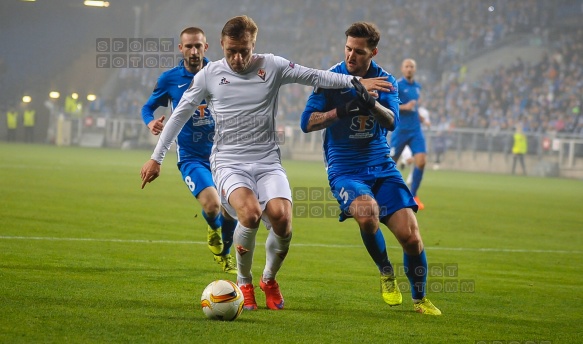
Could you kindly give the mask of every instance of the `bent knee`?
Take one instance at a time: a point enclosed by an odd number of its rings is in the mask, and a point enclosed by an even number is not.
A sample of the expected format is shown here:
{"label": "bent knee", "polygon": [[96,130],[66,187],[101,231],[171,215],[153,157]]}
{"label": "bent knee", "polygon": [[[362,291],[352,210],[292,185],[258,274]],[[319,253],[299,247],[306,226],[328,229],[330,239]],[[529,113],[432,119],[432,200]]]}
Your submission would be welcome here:
{"label": "bent knee", "polygon": [[292,218],[291,213],[283,210],[279,211],[273,212],[269,214],[270,221],[273,226],[279,228],[281,228],[286,227],[284,228],[290,227],[291,222]]}
{"label": "bent knee", "polygon": [[219,215],[219,214],[221,210],[220,204],[217,202],[207,202],[209,203],[201,204],[201,206],[203,210],[208,216],[213,218]]}
{"label": "bent knee", "polygon": [[399,231],[399,234],[397,238],[404,250],[409,252],[411,251],[415,251],[421,247],[422,247],[422,240],[419,231],[418,227],[411,225],[407,230]]}
{"label": "bent knee", "polygon": [[248,228],[258,228],[261,217],[262,212],[259,207],[245,206],[238,209],[236,209],[238,220],[242,225]]}
{"label": "bent knee", "polygon": [[377,218],[373,216],[362,216],[360,217],[355,217],[355,219],[359,225],[360,229],[364,232],[372,234],[373,233],[377,230],[379,226],[379,222]]}

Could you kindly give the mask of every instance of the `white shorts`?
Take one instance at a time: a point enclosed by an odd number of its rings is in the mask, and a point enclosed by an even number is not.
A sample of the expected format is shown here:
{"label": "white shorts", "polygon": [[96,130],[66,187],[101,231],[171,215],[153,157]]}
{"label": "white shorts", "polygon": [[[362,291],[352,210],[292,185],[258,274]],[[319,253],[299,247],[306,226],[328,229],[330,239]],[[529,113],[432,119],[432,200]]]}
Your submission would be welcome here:
{"label": "white shorts", "polygon": [[285,171],[280,164],[244,163],[246,164],[237,164],[218,167],[213,172],[213,178],[221,199],[222,205],[229,215],[237,219],[235,209],[228,202],[231,193],[236,189],[240,187],[245,187],[254,192],[259,202],[262,211],[264,211],[267,204],[271,199],[278,198],[288,199],[292,203],[291,191]]}
{"label": "white shorts", "polygon": [[412,152],[409,146],[407,144],[403,150],[399,159],[402,164],[406,165],[408,164],[408,160],[412,158],[413,156]]}

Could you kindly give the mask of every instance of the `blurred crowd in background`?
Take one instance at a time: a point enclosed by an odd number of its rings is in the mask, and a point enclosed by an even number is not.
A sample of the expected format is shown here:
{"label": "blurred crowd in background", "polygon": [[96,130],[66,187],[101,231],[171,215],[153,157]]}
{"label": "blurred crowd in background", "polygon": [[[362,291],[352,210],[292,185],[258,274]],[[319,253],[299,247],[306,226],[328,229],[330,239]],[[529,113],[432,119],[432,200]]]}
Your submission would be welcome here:
{"label": "blurred crowd in background", "polygon": [[[270,4],[266,6],[256,1],[244,1],[239,4],[243,13],[247,13],[256,20],[260,29],[256,52],[273,52],[310,67],[327,69],[343,59],[345,27],[340,22],[349,23],[363,19],[374,22],[382,32],[378,55],[375,60],[396,77],[401,77],[400,62],[407,57],[414,58],[418,65],[418,78],[423,86],[423,105],[431,112],[431,122],[436,127],[477,128],[496,130],[513,129],[519,122],[526,131],[546,132],[551,131],[583,134],[583,119],[580,111],[583,85],[583,29],[561,28],[553,29],[558,13],[553,3],[539,0],[482,2],[477,7],[475,2],[442,0],[424,1],[373,1],[367,6],[347,1],[322,2],[311,0],[297,0]],[[536,44],[548,45],[547,51],[534,62],[526,62],[519,58],[508,65],[498,65],[495,60],[476,80],[465,79],[465,62],[504,43],[505,38],[519,34],[532,34],[541,38]],[[115,111],[119,113],[137,114],[154,85],[156,77],[154,70],[120,71]],[[294,85],[285,87],[280,95],[279,119],[298,121],[311,88]],[[193,23],[207,30],[220,30],[220,18],[213,16],[218,8],[228,7],[231,3],[226,0],[201,3],[197,10],[208,15],[198,17]],[[208,55],[212,60],[222,57],[219,50]],[[313,8],[309,11],[297,11],[297,8]],[[209,42],[217,48],[218,42]]]}
{"label": "blurred crowd in background", "polygon": [[[199,26],[208,34],[210,47],[206,57],[214,61],[223,57],[218,38],[225,20],[235,15],[247,14],[257,22],[259,30],[256,52],[278,54],[304,66],[327,69],[344,59],[345,29],[354,21],[371,21],[382,31],[377,62],[397,78],[401,78],[400,65],[404,58],[415,58],[418,68],[417,79],[422,85],[423,106],[429,110],[432,126],[440,128],[477,128],[491,130],[512,130],[518,123],[528,132],[559,132],[583,135],[583,117],[581,110],[583,79],[583,6],[580,1],[508,0],[475,1],[453,0],[364,0],[358,3],[349,1],[291,0],[283,2],[244,0],[234,3],[229,0],[195,2],[183,0],[164,6],[152,6],[149,17],[142,17],[141,36],[166,37],[173,36],[177,45],[179,31],[186,26]],[[153,90],[158,76],[166,69],[154,68],[123,68],[115,70],[115,82],[103,86],[104,92],[89,106],[89,110],[112,116],[122,116],[139,119],[141,107]],[[530,37],[531,43],[544,48],[541,55],[507,61],[490,61],[478,76],[469,77],[468,66],[472,60],[504,46],[511,46],[518,35]],[[280,92],[279,121],[298,121],[311,89],[302,85],[284,86]]]}

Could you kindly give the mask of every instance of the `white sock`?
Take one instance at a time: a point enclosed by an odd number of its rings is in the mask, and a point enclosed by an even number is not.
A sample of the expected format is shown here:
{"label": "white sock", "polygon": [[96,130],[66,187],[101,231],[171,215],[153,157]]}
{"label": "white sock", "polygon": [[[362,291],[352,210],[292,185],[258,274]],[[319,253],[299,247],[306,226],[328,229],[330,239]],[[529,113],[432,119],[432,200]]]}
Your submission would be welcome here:
{"label": "white sock", "polygon": [[266,263],[265,268],[263,274],[263,280],[268,280],[275,279],[276,274],[280,269],[285,258],[288,252],[292,236],[291,234],[287,237],[282,237],[275,234],[273,230],[270,230],[266,242]]}
{"label": "white sock", "polygon": [[233,241],[236,252],[236,257],[238,269],[237,282],[239,285],[252,284],[252,275],[251,271],[255,246],[255,240],[258,228],[251,229],[245,227],[239,222],[234,232]]}
{"label": "white sock", "polygon": [[413,175],[413,172],[414,164],[411,164],[410,167],[411,167],[409,173],[407,177],[406,184],[410,187],[411,187]]}

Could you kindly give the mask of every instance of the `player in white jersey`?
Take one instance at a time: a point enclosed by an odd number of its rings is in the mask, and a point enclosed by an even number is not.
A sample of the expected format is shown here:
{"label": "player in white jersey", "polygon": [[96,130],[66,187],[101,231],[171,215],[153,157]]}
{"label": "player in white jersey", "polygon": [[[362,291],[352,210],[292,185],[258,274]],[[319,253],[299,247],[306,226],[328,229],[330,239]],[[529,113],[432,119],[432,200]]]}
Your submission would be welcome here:
{"label": "player in white jersey", "polygon": [[[291,222],[292,204],[291,192],[285,172],[281,165],[279,148],[276,137],[277,98],[280,86],[291,83],[296,83],[323,88],[349,88],[360,81],[351,76],[308,68],[271,54],[253,54],[258,29],[253,20],[245,15],[231,18],[225,25],[221,34],[221,44],[225,58],[210,63],[197,74],[170,118],[149,161],[141,168],[142,186],[158,177],[162,161],[171,144],[195,107],[205,99],[215,121],[215,137],[210,159],[213,176],[224,207],[231,216],[238,218],[239,222],[235,230],[234,239],[238,268],[237,282],[243,292],[245,310],[257,309],[251,271],[257,231],[262,218],[269,232],[266,242],[266,263],[259,286],[266,293],[266,304],[269,309],[283,309],[284,301],[275,278],[289,249],[292,230]],[[389,91],[390,84],[385,77],[360,80],[368,91]]]}

